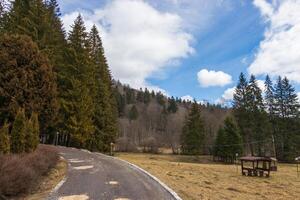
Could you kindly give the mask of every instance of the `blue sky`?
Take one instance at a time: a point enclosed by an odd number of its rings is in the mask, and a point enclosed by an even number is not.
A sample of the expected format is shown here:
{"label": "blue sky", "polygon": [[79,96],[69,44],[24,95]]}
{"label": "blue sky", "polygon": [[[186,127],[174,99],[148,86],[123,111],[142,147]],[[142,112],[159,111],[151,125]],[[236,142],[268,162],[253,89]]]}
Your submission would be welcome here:
{"label": "blue sky", "polygon": [[[230,101],[239,75],[242,71],[248,75],[252,73],[256,75],[258,79],[263,80],[266,73],[270,74],[275,79],[277,75],[287,76],[298,89],[300,81],[300,18],[300,0],[294,0],[147,0],[116,0],[112,1],[104,0],[59,0],[63,21],[67,30],[78,13],[82,13],[88,29],[95,23],[100,30],[105,50],[114,78],[130,85],[135,88],[144,87],[162,91],[171,96],[190,98],[195,98],[199,101],[204,100],[214,103],[222,103]],[[262,80],[258,83],[263,88]]]}

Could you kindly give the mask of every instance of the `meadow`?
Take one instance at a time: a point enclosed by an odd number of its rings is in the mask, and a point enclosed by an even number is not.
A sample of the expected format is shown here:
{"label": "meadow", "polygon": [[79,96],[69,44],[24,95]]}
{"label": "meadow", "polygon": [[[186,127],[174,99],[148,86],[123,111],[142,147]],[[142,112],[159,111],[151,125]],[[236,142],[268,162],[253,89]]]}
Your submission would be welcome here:
{"label": "meadow", "polygon": [[162,155],[150,154],[119,153],[117,156],[122,159],[126,160],[139,166],[157,177],[171,188],[183,199],[187,200],[202,199],[207,200],[222,199],[229,200],[233,199],[237,200],[242,199],[270,199],[275,200],[280,199],[284,200],[293,199],[298,199],[300,192],[300,177],[297,177],[296,165],[290,164],[278,164],[278,172],[272,172],[271,177],[266,178],[241,176],[241,168],[237,165],[233,165],[217,163],[212,162],[211,157],[205,156]]}

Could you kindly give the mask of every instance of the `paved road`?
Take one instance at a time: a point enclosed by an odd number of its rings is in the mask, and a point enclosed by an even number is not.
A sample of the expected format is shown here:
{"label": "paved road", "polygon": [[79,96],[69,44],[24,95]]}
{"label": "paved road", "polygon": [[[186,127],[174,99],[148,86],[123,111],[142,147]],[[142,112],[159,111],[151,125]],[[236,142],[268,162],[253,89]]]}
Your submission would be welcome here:
{"label": "paved road", "polygon": [[101,154],[89,152],[71,148],[59,147],[58,146],[61,156],[65,158],[68,163],[68,171],[64,183],[50,194],[48,200],[52,200],[56,199],[63,200],[84,200],[88,199],[93,200],[153,200],[171,200],[175,199],[167,190],[147,175],[124,162]]}

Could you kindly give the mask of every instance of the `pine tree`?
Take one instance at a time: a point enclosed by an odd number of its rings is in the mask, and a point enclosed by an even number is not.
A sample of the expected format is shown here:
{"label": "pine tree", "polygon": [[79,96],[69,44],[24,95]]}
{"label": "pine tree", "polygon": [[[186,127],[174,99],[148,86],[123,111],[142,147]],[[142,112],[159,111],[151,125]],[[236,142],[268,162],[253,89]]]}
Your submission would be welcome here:
{"label": "pine tree", "polygon": [[203,149],[204,139],[204,131],[205,133],[204,126],[204,122],[201,116],[201,114],[199,106],[195,101],[192,105],[192,107],[188,117],[187,118],[185,124],[183,128],[182,134],[181,136],[182,150],[184,154],[201,154]]}
{"label": "pine tree", "polygon": [[95,130],[93,118],[93,107],[92,98],[90,94],[85,85],[82,85],[81,81],[74,79],[72,82],[73,89],[72,87],[69,92],[68,92],[72,101],[68,104],[65,105],[69,107],[65,109],[71,112],[69,117],[66,122],[67,130],[71,135],[71,139],[70,144],[75,147],[82,148],[87,147],[88,142],[92,136]]}
{"label": "pine tree", "polygon": [[286,77],[283,79],[280,77],[278,77],[277,82],[275,86],[275,90],[274,95],[275,103],[274,107],[276,120],[276,128],[275,139],[276,145],[277,155],[280,160],[288,161],[293,159],[296,155],[297,149],[299,150],[299,136],[297,136],[297,130],[299,129],[299,125],[298,121],[299,117],[299,105],[297,97],[295,90],[289,82],[289,81]]}
{"label": "pine tree", "polygon": [[94,115],[96,130],[95,134],[97,139],[102,141],[102,146],[96,146],[97,150],[102,151],[109,151],[110,143],[114,142],[117,134],[117,105],[115,97],[113,93],[112,82],[110,73],[106,58],[105,57],[101,39],[98,30],[94,24],[89,35],[88,40],[90,48],[90,55],[92,59],[95,75],[94,86],[95,84],[95,94],[98,94],[94,97],[95,99],[95,113]]}
{"label": "pine tree", "polygon": [[273,118],[274,116],[274,101],[275,103],[274,94],[274,89],[273,84],[269,76],[267,74],[265,82],[265,106],[268,112],[270,117]]}
{"label": "pine tree", "polygon": [[236,152],[238,155],[242,155],[243,149],[242,143],[242,139],[237,126],[231,117],[227,117],[224,122],[224,129],[226,141],[227,148],[226,146],[225,150],[226,149],[225,153],[226,151],[227,160],[232,163],[235,159]]}
{"label": "pine tree", "polygon": [[265,156],[268,151],[269,151],[266,146],[268,144],[267,140],[271,141],[271,136],[270,125],[267,114],[265,111],[264,103],[261,89],[258,87],[256,79],[254,75],[251,75],[247,91],[248,95],[249,107],[249,112],[250,119],[249,124],[251,124],[250,129],[250,143],[255,142],[255,144],[250,144],[251,152],[256,155],[261,156]]}
{"label": "pine tree", "polygon": [[175,99],[172,95],[172,97],[168,99],[168,102],[169,104],[167,109],[169,113],[176,113],[178,109],[178,107]]}
{"label": "pine tree", "polygon": [[2,154],[6,154],[10,152],[10,145],[9,130],[9,126],[6,122],[0,129],[0,155]]}
{"label": "pine tree", "polygon": [[33,139],[34,135],[33,130],[33,125],[30,119],[28,121],[26,118],[25,124],[25,128],[24,126],[25,132],[24,130],[25,134],[25,152],[28,153],[32,152],[33,150]]}
{"label": "pine tree", "polygon": [[95,129],[93,116],[94,118],[95,107],[93,98],[95,89],[93,64],[89,56],[89,50],[90,50],[87,38],[87,34],[82,17],[79,15],[72,26],[72,30],[70,31],[68,40],[69,44],[68,57],[68,64],[61,73],[64,78],[64,91],[61,95],[61,104],[62,106],[61,113],[63,113],[64,128],[71,138],[69,142],[70,145],[78,147],[87,147],[87,143],[93,134]]}
{"label": "pine tree", "polygon": [[138,111],[135,105],[133,105],[130,110],[129,112],[129,116],[128,116],[130,120],[134,120],[138,119],[138,115],[139,115]]}
{"label": "pine tree", "polygon": [[39,50],[35,43],[27,36],[8,35],[4,34],[0,39],[0,94],[1,98],[0,105],[1,112],[0,113],[0,123],[4,123],[6,119],[8,123],[12,123],[15,117],[17,110],[21,107],[25,108],[26,115],[30,115],[30,113],[35,112],[39,113],[42,116],[40,121],[42,130],[44,130],[51,124],[54,119],[58,109],[57,98],[56,79],[51,65],[46,57]]}
{"label": "pine tree", "polygon": [[14,153],[23,153],[25,150],[25,134],[26,136],[25,129],[26,123],[25,110],[23,109],[19,109],[15,118],[11,132],[11,152]]}
{"label": "pine tree", "polygon": [[217,134],[215,141],[214,148],[214,157],[218,157],[216,158],[223,160],[221,161],[225,161],[228,153],[226,148],[227,143],[226,142],[226,135],[223,127],[220,127]]}
{"label": "pine tree", "polygon": [[146,87],[144,93],[144,98],[143,99],[145,104],[149,104],[151,100],[151,95],[148,89]]}
{"label": "pine tree", "polygon": [[[248,89],[249,91],[248,83],[243,73],[241,73],[239,77],[239,81],[235,90],[233,104],[233,113],[237,122],[239,128],[244,141],[247,143],[251,143],[251,116],[249,112],[249,99],[248,95],[249,95]],[[252,146],[248,146],[245,150],[251,151],[251,154],[254,154]]]}
{"label": "pine tree", "polygon": [[39,143],[39,125],[38,116],[36,113],[32,113],[31,118],[28,120],[26,120],[25,129],[25,151],[29,153],[35,151]]}

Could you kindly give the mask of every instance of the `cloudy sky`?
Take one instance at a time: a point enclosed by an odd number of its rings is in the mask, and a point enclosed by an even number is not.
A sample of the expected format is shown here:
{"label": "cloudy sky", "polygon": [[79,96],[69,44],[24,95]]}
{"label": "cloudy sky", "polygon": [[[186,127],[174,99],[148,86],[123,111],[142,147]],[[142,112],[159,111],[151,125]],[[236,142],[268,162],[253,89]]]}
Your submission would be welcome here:
{"label": "cloudy sky", "polygon": [[104,45],[106,55],[114,78],[135,88],[146,87],[164,92],[170,96],[175,96],[187,99],[197,99],[198,101],[221,102],[230,100],[240,72],[256,75],[262,88],[266,73],[275,79],[279,75],[288,77],[300,92],[300,0],[59,0],[65,29],[68,31],[77,15],[81,13],[85,20],[88,30],[94,23],[99,28]]}

